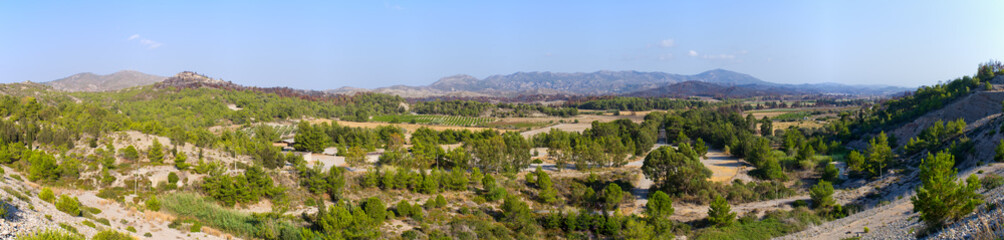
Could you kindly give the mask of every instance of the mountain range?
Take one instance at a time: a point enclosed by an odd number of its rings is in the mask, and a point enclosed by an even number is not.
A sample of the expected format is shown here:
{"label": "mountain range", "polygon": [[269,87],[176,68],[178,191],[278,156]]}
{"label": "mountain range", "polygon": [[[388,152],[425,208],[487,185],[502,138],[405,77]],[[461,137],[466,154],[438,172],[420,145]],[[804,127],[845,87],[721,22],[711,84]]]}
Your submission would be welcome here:
{"label": "mountain range", "polygon": [[[614,95],[652,97],[677,97],[700,96],[724,98],[741,98],[755,96],[809,95],[824,94],[867,96],[886,96],[912,90],[908,88],[879,85],[849,85],[834,83],[806,84],[784,84],[768,82],[746,74],[720,69],[716,69],[693,75],[686,75],[658,72],[622,71],[600,71],[588,73],[532,72],[520,72],[504,75],[494,75],[481,79],[468,75],[455,75],[442,78],[426,86],[412,86],[398,85],[373,89],[345,87],[323,91],[330,94],[351,94],[359,92],[375,92],[396,95],[408,98],[450,97],[509,97],[533,95],[578,95],[583,96]],[[133,71],[122,71],[102,76],[92,73],[82,73],[43,83],[58,90],[69,91],[108,91],[157,83],[169,78]],[[184,75],[189,72],[183,72],[179,76]]]}
{"label": "mountain range", "polygon": [[698,96],[743,97],[758,95],[788,95],[829,94],[871,96],[885,96],[912,90],[908,88],[882,85],[849,85],[834,83],[806,84],[784,84],[768,82],[746,74],[720,69],[716,69],[693,75],[686,75],[658,72],[620,71],[600,71],[589,73],[523,72],[504,75],[494,75],[481,79],[467,75],[457,75],[445,77],[427,86],[405,86],[401,85],[372,89],[366,89],[345,87],[327,91],[335,93],[350,93],[368,91],[400,95],[405,97],[454,96],[507,96],[540,94],[597,95],[617,95],[663,97]]}

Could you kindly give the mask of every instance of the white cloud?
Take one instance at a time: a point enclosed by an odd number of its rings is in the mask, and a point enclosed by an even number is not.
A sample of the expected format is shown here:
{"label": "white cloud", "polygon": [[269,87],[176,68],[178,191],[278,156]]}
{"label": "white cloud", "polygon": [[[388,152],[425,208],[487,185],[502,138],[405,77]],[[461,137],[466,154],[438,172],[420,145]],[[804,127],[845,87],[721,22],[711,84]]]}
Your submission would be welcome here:
{"label": "white cloud", "polygon": [[674,47],[675,45],[675,40],[673,39],[666,39],[659,42],[659,46],[665,48]]}
{"label": "white cloud", "polygon": [[731,60],[736,58],[736,56],[731,54],[718,54],[716,55],[703,55],[702,58],[707,59],[717,60],[718,59],[727,60]]}
{"label": "white cloud", "polygon": [[694,57],[698,56],[698,53],[694,50],[690,50],[688,53],[689,56]]}
{"label": "white cloud", "polygon": [[149,39],[141,37],[139,34],[135,34],[126,39],[129,41],[138,40],[139,43],[149,49],[155,49],[163,45],[162,43]]}
{"label": "white cloud", "polygon": [[388,9],[397,10],[405,10],[403,9],[405,8],[398,4],[393,4],[386,2],[384,2],[384,7]]}

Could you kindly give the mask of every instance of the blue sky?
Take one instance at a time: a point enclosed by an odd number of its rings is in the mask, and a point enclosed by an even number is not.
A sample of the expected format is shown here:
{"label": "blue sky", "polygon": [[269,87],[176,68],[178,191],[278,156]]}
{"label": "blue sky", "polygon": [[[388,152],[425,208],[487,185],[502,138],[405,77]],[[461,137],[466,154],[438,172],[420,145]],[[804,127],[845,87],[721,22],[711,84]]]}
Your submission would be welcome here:
{"label": "blue sky", "polygon": [[168,76],[186,69],[247,85],[323,89],[351,86],[369,88],[399,84],[424,85],[448,75],[467,74],[479,77],[525,71],[590,72],[601,70],[636,70],[692,74],[718,68],[747,73],[764,80],[785,83],[837,82],[851,84],[928,85],[975,72],[977,63],[1004,58],[1004,33],[999,26],[1004,20],[1004,1],[525,1],[279,1],[273,2],[225,1],[0,1],[0,82],[47,81],[82,72],[105,74],[127,69]]}

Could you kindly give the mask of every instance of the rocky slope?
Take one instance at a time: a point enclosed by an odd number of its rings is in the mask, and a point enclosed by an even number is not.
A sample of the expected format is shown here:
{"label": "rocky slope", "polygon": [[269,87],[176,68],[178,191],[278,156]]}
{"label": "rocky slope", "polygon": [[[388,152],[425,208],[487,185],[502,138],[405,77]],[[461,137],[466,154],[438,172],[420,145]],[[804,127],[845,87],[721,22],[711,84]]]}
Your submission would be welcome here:
{"label": "rocky slope", "polygon": [[84,91],[88,92],[103,91],[110,91],[133,87],[153,84],[162,81],[165,77],[147,74],[136,71],[127,70],[105,75],[100,75],[89,72],[76,74],[68,77],[43,83],[58,90],[67,91]]}

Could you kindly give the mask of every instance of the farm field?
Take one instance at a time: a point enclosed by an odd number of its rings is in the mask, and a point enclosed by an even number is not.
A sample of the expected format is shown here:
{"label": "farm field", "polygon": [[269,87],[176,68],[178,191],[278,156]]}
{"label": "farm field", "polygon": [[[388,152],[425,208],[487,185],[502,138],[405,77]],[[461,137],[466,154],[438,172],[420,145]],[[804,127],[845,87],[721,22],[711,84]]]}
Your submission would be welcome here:
{"label": "farm field", "polygon": [[425,124],[457,126],[465,126],[469,127],[480,126],[484,124],[496,121],[496,118],[486,117],[447,116],[443,115],[384,115],[380,116],[374,116],[371,120],[375,122],[400,123]]}

